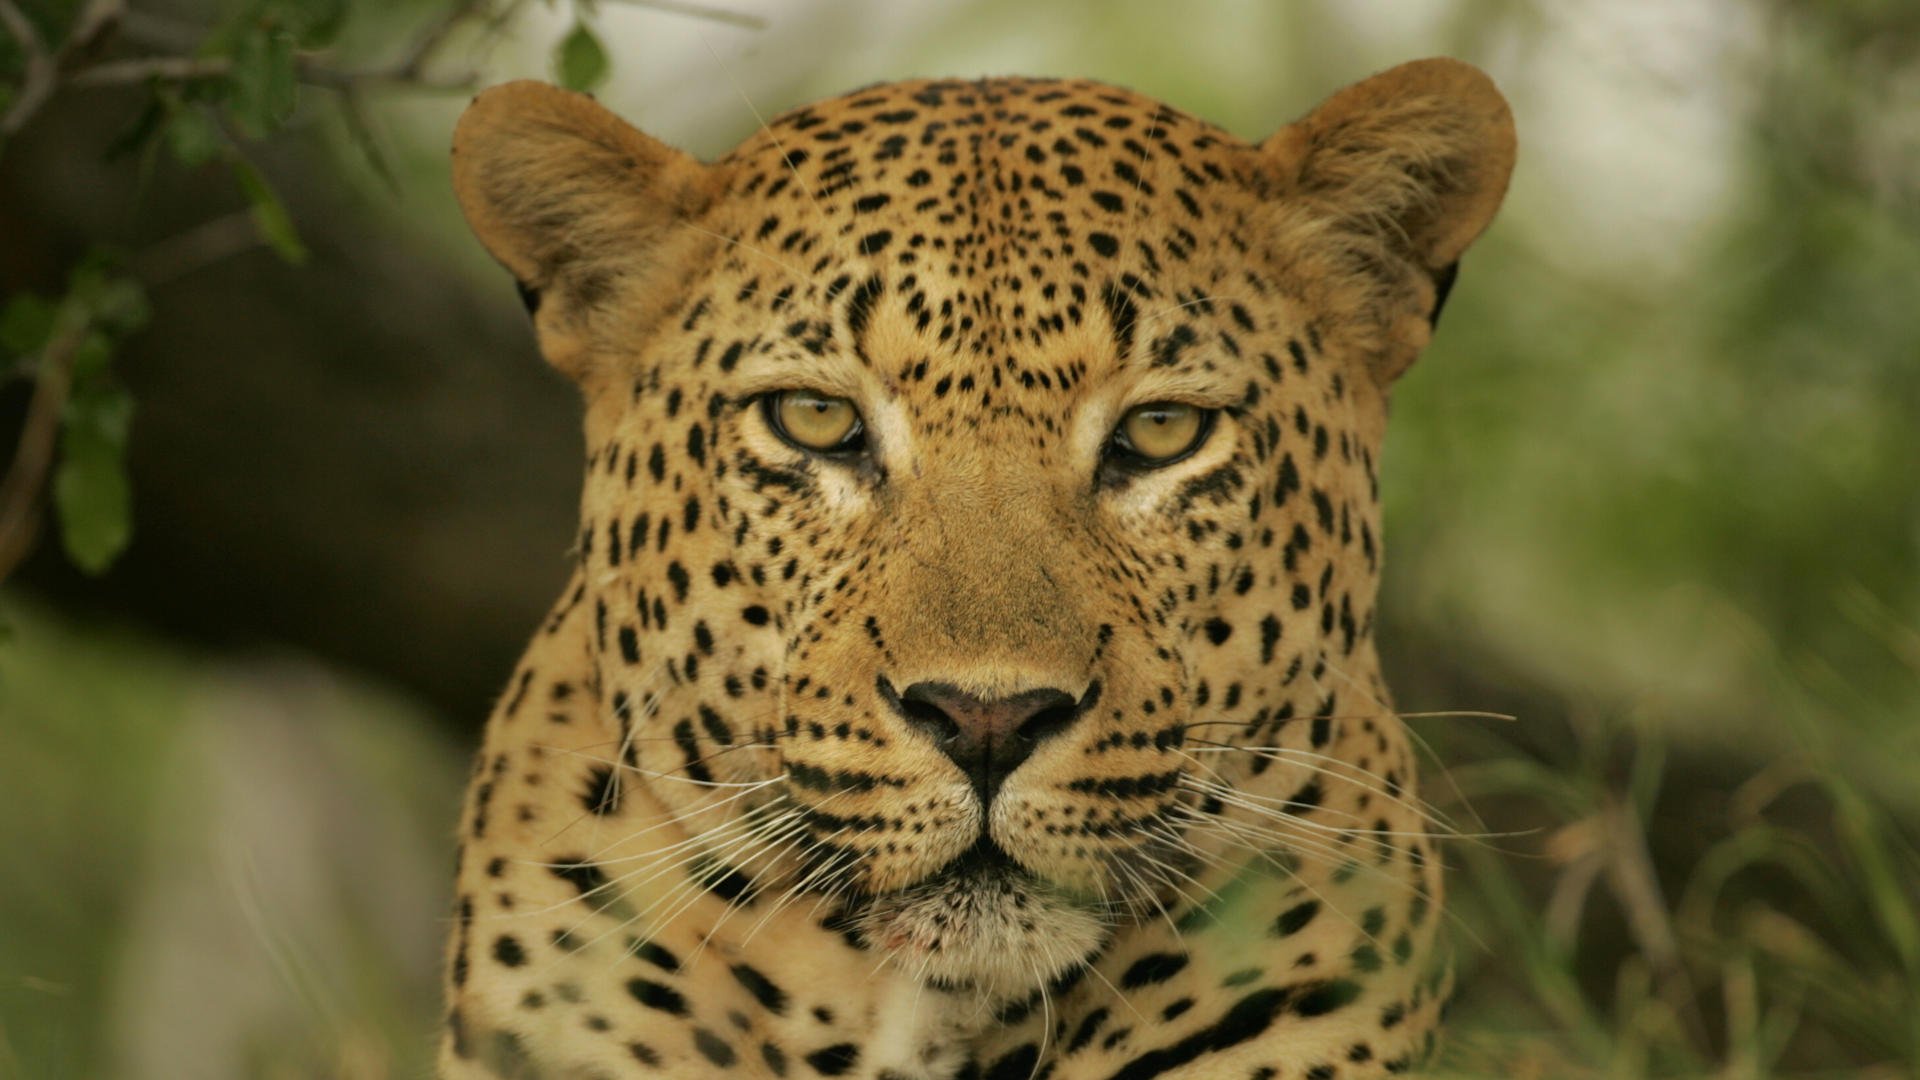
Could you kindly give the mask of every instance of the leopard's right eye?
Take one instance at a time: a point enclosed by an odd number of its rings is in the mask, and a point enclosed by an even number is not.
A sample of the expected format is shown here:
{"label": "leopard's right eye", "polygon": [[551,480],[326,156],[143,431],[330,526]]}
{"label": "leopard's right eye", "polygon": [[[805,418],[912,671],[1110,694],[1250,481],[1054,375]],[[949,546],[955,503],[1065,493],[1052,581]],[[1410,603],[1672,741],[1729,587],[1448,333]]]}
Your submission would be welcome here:
{"label": "leopard's right eye", "polygon": [[798,449],[819,454],[844,454],[857,452],[865,447],[864,425],[857,409],[850,400],[806,390],[782,390],[762,397],[764,415],[769,425],[782,439]]}
{"label": "leopard's right eye", "polygon": [[1162,401],[1135,406],[1124,415],[1111,438],[1111,454],[1135,469],[1153,469],[1172,464],[1189,456],[1204,444],[1213,427],[1215,411],[1180,402]]}

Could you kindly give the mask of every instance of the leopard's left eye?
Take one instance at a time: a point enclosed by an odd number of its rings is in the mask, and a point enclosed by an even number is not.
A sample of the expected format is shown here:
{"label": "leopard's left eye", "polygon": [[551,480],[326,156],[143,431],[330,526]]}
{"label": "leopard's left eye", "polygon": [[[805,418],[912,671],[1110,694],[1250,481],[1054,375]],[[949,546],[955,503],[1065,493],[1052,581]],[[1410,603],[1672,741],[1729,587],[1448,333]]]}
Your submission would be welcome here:
{"label": "leopard's left eye", "polygon": [[1133,407],[1122,418],[1112,436],[1112,447],[1122,460],[1136,467],[1157,468],[1172,464],[1189,456],[1203,445],[1213,426],[1215,411],[1180,402],[1152,402]]}

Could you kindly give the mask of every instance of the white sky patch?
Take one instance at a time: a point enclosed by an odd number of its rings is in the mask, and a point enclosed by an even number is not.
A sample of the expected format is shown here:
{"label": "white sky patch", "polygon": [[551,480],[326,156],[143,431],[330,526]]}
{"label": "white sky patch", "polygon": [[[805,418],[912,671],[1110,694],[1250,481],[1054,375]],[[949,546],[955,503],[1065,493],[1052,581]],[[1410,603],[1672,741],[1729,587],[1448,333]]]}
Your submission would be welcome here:
{"label": "white sky patch", "polygon": [[1626,271],[1653,287],[1689,273],[1701,242],[1708,239],[1738,194],[1739,132],[1748,104],[1736,64],[1756,30],[1750,13],[1735,3],[1672,5],[1656,0],[1623,0],[1613,4],[1554,8],[1545,25],[1492,72],[1514,102],[1521,146],[1509,210],[1535,238],[1534,247],[1550,258],[1556,250],[1581,275]]}

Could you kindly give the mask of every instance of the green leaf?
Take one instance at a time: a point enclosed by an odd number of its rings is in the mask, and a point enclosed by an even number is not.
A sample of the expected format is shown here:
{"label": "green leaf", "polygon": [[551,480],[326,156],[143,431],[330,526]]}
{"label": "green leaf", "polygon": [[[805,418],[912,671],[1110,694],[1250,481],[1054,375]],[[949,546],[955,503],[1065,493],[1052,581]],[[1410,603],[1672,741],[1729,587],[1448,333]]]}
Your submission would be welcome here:
{"label": "green leaf", "polygon": [[604,81],[609,71],[609,60],[601,43],[591,29],[581,22],[576,22],[572,30],[561,42],[556,50],[554,62],[559,82],[567,88],[578,91],[589,91]]}
{"label": "green leaf", "polygon": [[109,253],[96,249],[70,274],[68,302],[76,306],[75,315],[116,336],[124,336],[144,326],[150,315],[150,308],[144,290],[136,280],[118,272],[115,258]]}
{"label": "green leaf", "polygon": [[72,378],[77,382],[102,376],[109,371],[112,357],[112,342],[100,332],[88,332],[76,348],[71,363]]}
{"label": "green leaf", "polygon": [[166,126],[165,136],[168,149],[179,164],[189,168],[197,167],[220,155],[226,147],[226,141],[218,126],[202,107],[190,103],[183,105],[174,111]]}
{"label": "green leaf", "polygon": [[45,298],[31,293],[21,293],[9,299],[4,308],[0,308],[0,348],[15,356],[25,356],[39,351],[51,337],[57,313],[56,305]]}
{"label": "green leaf", "polygon": [[249,202],[253,219],[262,236],[283,260],[294,265],[303,264],[308,257],[308,252],[282,202],[261,173],[245,160],[235,160],[236,181]]}
{"label": "green leaf", "polygon": [[228,107],[238,126],[250,136],[257,138],[270,134],[289,118],[297,102],[297,81],[295,67],[295,38],[283,28],[258,27],[235,43],[229,80],[232,90]]}
{"label": "green leaf", "polygon": [[131,492],[125,468],[125,450],[133,403],[123,390],[99,386],[70,400],[61,442],[62,457],[53,479],[53,498],[68,559],[85,572],[96,575],[105,571],[125,548],[131,536]]}
{"label": "green leaf", "polygon": [[308,49],[322,48],[332,43],[345,25],[348,8],[346,0],[285,0],[273,5],[273,10],[296,36],[300,47]]}

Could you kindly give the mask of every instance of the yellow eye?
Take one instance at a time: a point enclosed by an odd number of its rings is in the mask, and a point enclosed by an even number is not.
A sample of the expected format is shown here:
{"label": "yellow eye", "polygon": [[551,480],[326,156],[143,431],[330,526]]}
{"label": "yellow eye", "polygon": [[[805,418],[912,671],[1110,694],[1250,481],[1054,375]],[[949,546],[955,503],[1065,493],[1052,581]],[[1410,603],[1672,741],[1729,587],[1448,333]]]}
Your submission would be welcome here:
{"label": "yellow eye", "polygon": [[1115,444],[1142,464],[1154,467],[1170,464],[1188,455],[1203,443],[1211,428],[1213,412],[1192,405],[1174,402],[1153,402],[1134,407],[1124,415],[1114,435]]}
{"label": "yellow eye", "polygon": [[844,452],[858,449],[862,440],[863,426],[857,409],[848,399],[802,390],[786,390],[770,395],[766,400],[767,415],[776,432],[789,442],[802,449],[819,452]]}

